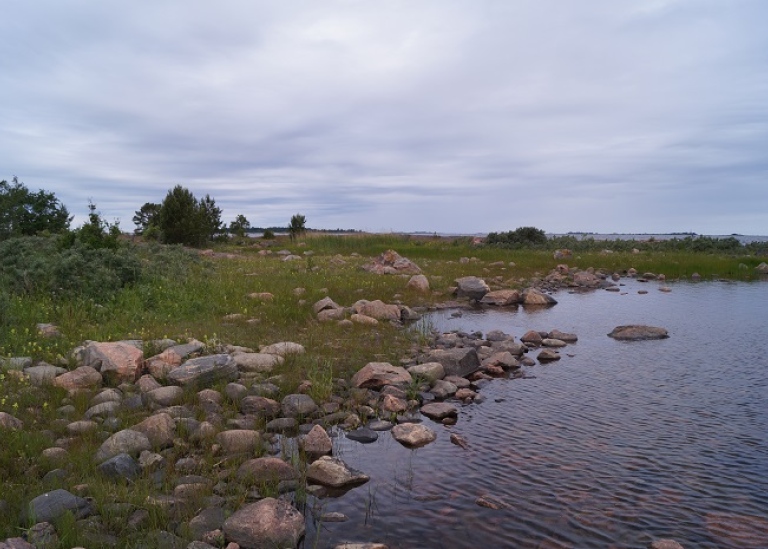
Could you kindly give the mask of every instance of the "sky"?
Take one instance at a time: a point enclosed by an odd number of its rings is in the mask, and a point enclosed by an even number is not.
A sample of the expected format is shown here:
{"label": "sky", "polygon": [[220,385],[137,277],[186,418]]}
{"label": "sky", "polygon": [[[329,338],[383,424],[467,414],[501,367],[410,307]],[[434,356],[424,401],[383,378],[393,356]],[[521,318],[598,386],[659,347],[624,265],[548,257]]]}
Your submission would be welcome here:
{"label": "sky", "polygon": [[286,226],[294,213],[305,215],[308,228],[479,234],[532,226],[554,233],[573,231],[635,233],[768,234],[768,2],[764,0],[272,0],[175,1],[2,0],[0,27],[0,179],[19,178],[29,189],[53,191],[75,217],[74,226],[86,220],[89,199],[107,219],[132,232],[134,212],[147,202],[159,203],[179,183],[199,197],[213,196],[227,223],[242,213],[253,226]]}

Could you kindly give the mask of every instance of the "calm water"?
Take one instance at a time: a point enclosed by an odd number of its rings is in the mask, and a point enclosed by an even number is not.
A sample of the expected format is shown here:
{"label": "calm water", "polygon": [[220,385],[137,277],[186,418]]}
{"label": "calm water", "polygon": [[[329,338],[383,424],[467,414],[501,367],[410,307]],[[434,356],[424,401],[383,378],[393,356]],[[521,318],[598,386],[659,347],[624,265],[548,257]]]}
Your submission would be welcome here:
{"label": "calm water", "polygon": [[[416,451],[404,448],[385,431],[375,444],[364,445],[338,437],[336,455],[373,478],[340,498],[317,500],[317,511],[345,513],[348,522],[322,524],[318,533],[310,527],[304,547],[331,547],[344,541],[377,541],[395,548],[435,547],[640,548],[659,537],[675,538],[688,548],[768,547],[768,283],[672,283],[673,293],[660,293],[657,285],[626,281],[625,295],[601,291],[588,294],[558,293],[558,306],[545,310],[465,313],[460,319],[450,319],[450,312],[434,314],[432,320],[437,329],[476,331],[499,329],[518,337],[529,329],[575,332],[580,341],[563,349],[561,362],[526,368],[527,379],[498,379],[482,388],[486,402],[461,407],[458,424],[449,428],[424,420],[439,433],[437,441]],[[662,341],[618,342],[605,336],[614,326],[633,323],[666,326],[672,337]],[[507,509],[493,510],[476,505],[479,496],[491,496],[508,504]],[[451,431],[461,435],[470,445],[466,451],[448,441]]]}

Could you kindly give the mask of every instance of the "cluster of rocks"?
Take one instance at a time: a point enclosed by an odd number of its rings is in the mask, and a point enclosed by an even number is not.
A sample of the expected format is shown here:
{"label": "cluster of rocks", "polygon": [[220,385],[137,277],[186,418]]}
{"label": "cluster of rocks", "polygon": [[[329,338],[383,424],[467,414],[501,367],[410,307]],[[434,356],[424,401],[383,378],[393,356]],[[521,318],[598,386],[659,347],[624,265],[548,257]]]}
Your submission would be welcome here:
{"label": "cluster of rocks", "polygon": [[356,324],[372,326],[378,325],[382,321],[398,324],[417,320],[421,318],[420,312],[405,305],[399,304],[387,304],[380,300],[369,301],[364,299],[359,300],[352,305],[347,307],[338,304],[330,297],[326,297],[313,304],[313,311],[319,321],[336,321],[343,325],[349,325]]}

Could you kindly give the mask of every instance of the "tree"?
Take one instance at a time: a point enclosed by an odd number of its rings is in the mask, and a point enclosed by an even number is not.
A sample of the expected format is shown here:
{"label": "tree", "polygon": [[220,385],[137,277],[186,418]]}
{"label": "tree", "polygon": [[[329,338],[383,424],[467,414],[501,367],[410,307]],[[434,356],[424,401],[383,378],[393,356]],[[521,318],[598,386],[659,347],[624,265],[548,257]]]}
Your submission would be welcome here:
{"label": "tree", "polygon": [[240,214],[230,224],[229,228],[229,232],[234,235],[242,238],[250,228],[250,222],[246,219],[244,215]]}
{"label": "tree", "polygon": [[291,217],[290,224],[288,229],[290,238],[292,241],[302,235],[306,232],[306,217],[300,214],[296,214]]}
{"label": "tree", "polygon": [[169,191],[162,203],[156,216],[156,226],[160,233],[160,237],[163,242],[173,244],[183,244],[193,246],[201,246],[221,230],[221,210],[215,204],[214,199],[207,195],[202,201],[198,201],[190,190],[178,185]]}
{"label": "tree", "polygon": [[0,181],[0,240],[9,238],[14,236],[33,235],[45,232],[56,233],[68,230],[72,218],[66,208],[56,197],[54,193],[41,190],[35,193],[31,192],[23,183],[19,182],[17,177],[13,177],[11,183],[4,180]]}
{"label": "tree", "polygon": [[140,210],[135,211],[135,215],[133,217],[133,223],[137,226],[133,234],[140,235],[145,235],[156,222],[158,213],[161,206],[160,204],[152,203],[147,202],[143,205]]}
{"label": "tree", "polygon": [[100,249],[104,248],[115,249],[119,246],[119,238],[121,234],[118,223],[111,224],[102,219],[101,215],[97,210],[96,205],[89,201],[89,221],[74,231],[74,235],[80,242],[88,247],[95,249]]}

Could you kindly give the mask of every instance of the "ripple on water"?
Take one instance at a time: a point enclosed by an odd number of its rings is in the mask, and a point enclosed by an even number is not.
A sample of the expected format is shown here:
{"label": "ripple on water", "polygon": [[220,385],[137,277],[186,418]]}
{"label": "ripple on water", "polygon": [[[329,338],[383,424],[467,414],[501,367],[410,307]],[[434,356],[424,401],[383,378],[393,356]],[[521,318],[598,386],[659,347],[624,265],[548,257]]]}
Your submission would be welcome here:
{"label": "ripple on water", "polygon": [[[580,339],[559,363],[527,369],[536,379],[498,379],[484,387],[485,403],[460,407],[458,424],[450,428],[428,422],[439,434],[436,442],[418,450],[404,449],[385,432],[375,444],[361,445],[342,438],[336,441],[340,457],[371,476],[371,481],[336,500],[323,500],[318,504],[351,517],[347,523],[323,525],[318,538],[309,533],[306,546],[331,547],[342,541],[380,541],[392,547],[496,547],[567,548],[643,547],[659,537],[679,539],[687,548],[768,547],[768,413],[768,369],[764,365],[768,340],[759,337],[768,321],[764,300],[767,284],[673,284],[673,292],[637,295],[630,280],[625,293],[559,294],[557,306],[529,315],[523,308],[507,312],[465,313],[460,319],[450,318],[450,312],[438,312],[432,321],[442,329],[501,330],[519,336],[529,329],[574,332]],[[639,323],[666,326],[672,336],[666,340],[629,343],[613,341],[605,335],[618,324]],[[478,497],[491,497],[506,504],[499,510],[476,505]],[[448,440],[453,431],[469,443],[466,451]]]}

